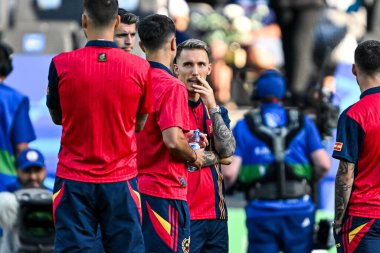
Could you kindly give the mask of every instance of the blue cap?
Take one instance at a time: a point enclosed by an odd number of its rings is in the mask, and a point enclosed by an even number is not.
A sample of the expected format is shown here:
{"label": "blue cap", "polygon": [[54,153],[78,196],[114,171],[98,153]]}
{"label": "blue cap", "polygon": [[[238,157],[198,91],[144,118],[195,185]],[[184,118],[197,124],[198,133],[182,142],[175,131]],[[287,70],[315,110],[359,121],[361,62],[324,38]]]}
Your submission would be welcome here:
{"label": "blue cap", "polygon": [[252,98],[256,98],[261,99],[268,97],[272,97],[276,98],[280,100],[285,96],[286,88],[286,84],[285,79],[281,73],[275,70],[268,70],[264,72],[258,77],[258,78],[255,83],[256,86],[254,90],[255,94]]}
{"label": "blue cap", "polygon": [[17,158],[16,164],[18,169],[25,170],[32,166],[41,167],[45,167],[45,163],[44,158],[41,152],[36,149],[33,149],[29,148],[21,152]]}

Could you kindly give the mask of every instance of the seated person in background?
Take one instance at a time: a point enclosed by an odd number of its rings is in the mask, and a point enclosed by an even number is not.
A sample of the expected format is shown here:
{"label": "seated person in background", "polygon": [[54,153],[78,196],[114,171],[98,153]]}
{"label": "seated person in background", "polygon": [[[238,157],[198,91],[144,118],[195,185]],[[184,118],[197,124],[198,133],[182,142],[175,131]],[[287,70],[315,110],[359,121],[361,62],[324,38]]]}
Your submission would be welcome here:
{"label": "seated person in background", "polygon": [[41,152],[36,149],[28,148],[20,153],[16,161],[17,173],[18,177],[15,181],[11,182],[6,185],[6,191],[10,192],[14,192],[22,188],[46,188],[43,183],[46,177],[46,171],[45,160]]}
{"label": "seated person in background", "polygon": [[[15,180],[5,185],[6,191],[0,193],[0,228],[4,230],[4,234],[2,238],[0,238],[0,253],[7,253],[18,252],[17,250],[22,246],[19,240],[18,222],[19,212],[21,207],[19,201],[14,193],[19,190],[27,188],[34,189],[48,189],[43,183],[46,177],[46,169],[44,157],[41,152],[35,149],[28,148],[20,153],[16,161],[17,172],[18,178]],[[36,209],[38,207],[34,204]]]}

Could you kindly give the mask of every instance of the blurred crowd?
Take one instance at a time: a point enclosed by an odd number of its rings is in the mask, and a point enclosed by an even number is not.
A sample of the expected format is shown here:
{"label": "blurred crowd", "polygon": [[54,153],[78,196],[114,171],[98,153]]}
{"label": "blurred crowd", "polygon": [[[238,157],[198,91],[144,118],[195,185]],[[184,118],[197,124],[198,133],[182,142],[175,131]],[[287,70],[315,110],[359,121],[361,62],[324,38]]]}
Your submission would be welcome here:
{"label": "blurred crowd", "polygon": [[[193,37],[208,42],[211,51],[212,73],[206,77],[215,95],[215,102],[230,110],[249,107],[255,98],[251,97],[259,83],[257,78],[270,69],[282,79],[284,91],[278,100],[284,99],[285,105],[302,106],[318,105],[325,115],[331,112],[330,108],[322,108],[316,103],[310,105],[310,98],[317,100],[324,96],[329,100],[326,106],[330,106],[330,100],[335,92],[336,81],[334,77],[336,67],[340,64],[352,64],[355,49],[362,40],[380,38],[380,29],[377,25],[380,5],[377,0],[230,0],[189,1],[181,0],[119,0],[119,6],[141,18],[153,13],[168,15],[175,22],[177,45]],[[81,26],[82,1],[62,0],[0,0],[0,42],[4,42],[12,46],[14,53],[28,55],[48,54],[53,55],[83,47],[87,41]],[[30,168],[17,166],[17,180],[11,185],[14,192],[23,185],[23,173],[25,173],[25,183],[33,183],[40,187],[47,175],[43,157],[38,150],[27,150],[21,158],[25,157],[23,162],[41,160],[39,165]],[[336,115],[322,117],[322,125],[333,128],[336,120]],[[135,46],[130,47],[133,53],[144,58],[144,54],[137,45],[140,38],[136,38]],[[317,122],[317,128],[321,133],[321,125]],[[11,53],[7,52],[7,57],[11,59]],[[245,140],[248,133],[240,138]],[[330,125],[329,119],[335,121]]]}
{"label": "blurred crowd", "polygon": [[[376,0],[354,0],[332,1],[312,0],[302,1],[236,0],[216,0],[212,1],[182,0],[119,0],[119,6],[136,14],[141,18],[152,13],[166,14],[175,21],[177,30],[177,42],[179,43],[189,38],[200,38],[211,45],[214,72],[209,78],[215,92],[218,103],[234,108],[250,104],[249,95],[253,88],[253,82],[262,70],[275,68],[285,72],[289,85],[289,90],[297,101],[302,101],[308,88],[323,83],[333,90],[333,80],[324,78],[334,72],[334,65],[339,62],[352,63],[352,53],[357,43],[366,37],[375,38],[380,34],[375,24],[378,19],[378,5]],[[14,47],[16,53],[49,53],[54,54],[84,46],[85,39],[80,26],[82,1],[56,0],[3,0],[0,4],[0,38]],[[140,49],[135,46],[135,52]]]}

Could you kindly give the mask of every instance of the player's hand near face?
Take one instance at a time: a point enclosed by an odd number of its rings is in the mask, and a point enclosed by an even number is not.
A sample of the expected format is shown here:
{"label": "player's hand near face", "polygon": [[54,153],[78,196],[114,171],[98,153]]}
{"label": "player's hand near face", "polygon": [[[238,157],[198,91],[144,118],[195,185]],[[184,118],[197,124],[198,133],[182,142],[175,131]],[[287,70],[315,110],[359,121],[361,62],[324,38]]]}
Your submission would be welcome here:
{"label": "player's hand near face", "polygon": [[214,95],[213,90],[207,81],[198,75],[196,77],[200,84],[194,84],[193,87],[195,92],[199,93],[202,99],[205,103],[208,109],[213,108],[215,108],[217,104],[216,103]]}

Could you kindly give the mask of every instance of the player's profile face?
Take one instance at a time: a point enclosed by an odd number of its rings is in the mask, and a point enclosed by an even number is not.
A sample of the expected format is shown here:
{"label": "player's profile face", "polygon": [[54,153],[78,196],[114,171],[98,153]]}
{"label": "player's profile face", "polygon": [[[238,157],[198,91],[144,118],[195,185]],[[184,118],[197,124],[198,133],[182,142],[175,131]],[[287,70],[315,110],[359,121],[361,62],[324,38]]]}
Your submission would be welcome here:
{"label": "player's profile face", "polygon": [[118,27],[115,29],[114,40],[114,41],[117,45],[117,46],[125,51],[130,52],[132,51],[134,46],[136,33],[136,24],[127,25],[129,24],[120,23]]}
{"label": "player's profile face", "polygon": [[197,78],[198,76],[202,79],[206,79],[207,75],[209,75],[211,71],[211,67],[208,56],[206,51],[202,49],[184,49],[178,57],[177,62],[174,69],[175,73],[178,77],[186,86],[189,92],[194,92],[193,84],[202,85]]}

